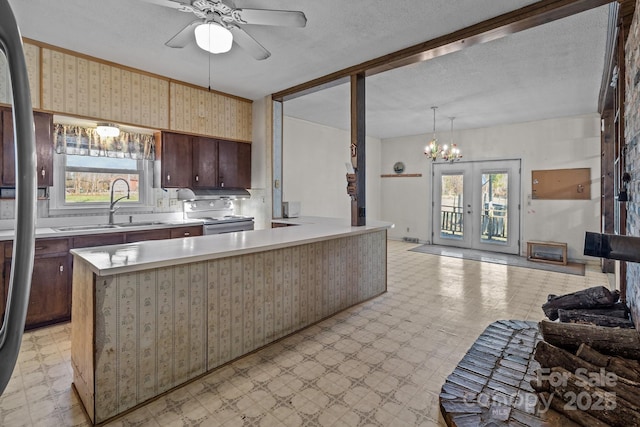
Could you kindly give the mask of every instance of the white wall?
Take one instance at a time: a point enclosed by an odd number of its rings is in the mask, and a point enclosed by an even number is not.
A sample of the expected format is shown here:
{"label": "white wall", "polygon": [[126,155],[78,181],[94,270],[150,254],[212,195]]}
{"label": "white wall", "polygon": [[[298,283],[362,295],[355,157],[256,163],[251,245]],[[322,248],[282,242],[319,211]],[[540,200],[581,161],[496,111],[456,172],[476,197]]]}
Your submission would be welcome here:
{"label": "white wall", "polygon": [[[345,163],[350,163],[350,132],[313,123],[290,117],[285,115],[283,123],[283,201],[301,201],[301,214],[307,216],[316,216],[349,218],[351,214],[350,199],[346,192],[346,171]],[[380,219],[380,140],[367,137],[366,142],[366,217],[372,219]]]}
{"label": "white wall", "polygon": [[[526,252],[526,240],[549,240],[569,243],[569,259],[588,261],[594,260],[582,255],[585,231],[600,231],[600,120],[597,114],[580,116],[501,126],[492,128],[465,130],[454,132],[454,139],[460,148],[466,161],[506,159],[522,159],[521,253]],[[381,180],[381,218],[395,223],[396,227],[389,231],[389,238],[416,237],[423,241],[431,241],[431,162],[424,157],[423,150],[431,135],[419,135],[407,137],[382,140],[381,173],[393,173],[393,165],[397,160],[406,164],[405,173],[423,173],[421,178],[394,178]],[[582,201],[554,200],[531,200],[531,171],[543,169],[579,168],[591,167],[591,199]]]}

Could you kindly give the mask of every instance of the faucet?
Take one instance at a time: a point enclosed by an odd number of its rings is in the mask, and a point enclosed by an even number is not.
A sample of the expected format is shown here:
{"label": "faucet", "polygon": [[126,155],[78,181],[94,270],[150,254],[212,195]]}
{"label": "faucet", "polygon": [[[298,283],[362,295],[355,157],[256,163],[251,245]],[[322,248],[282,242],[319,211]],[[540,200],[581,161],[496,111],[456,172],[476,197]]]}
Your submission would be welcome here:
{"label": "faucet", "polygon": [[[123,178],[116,178],[111,185],[110,196],[109,219],[109,225],[114,225],[114,214],[118,208],[115,207],[116,203],[123,199],[130,199],[130,187],[128,181]],[[115,185],[118,181],[122,181],[126,184],[127,188],[127,195],[119,198],[114,201],[114,189]]]}

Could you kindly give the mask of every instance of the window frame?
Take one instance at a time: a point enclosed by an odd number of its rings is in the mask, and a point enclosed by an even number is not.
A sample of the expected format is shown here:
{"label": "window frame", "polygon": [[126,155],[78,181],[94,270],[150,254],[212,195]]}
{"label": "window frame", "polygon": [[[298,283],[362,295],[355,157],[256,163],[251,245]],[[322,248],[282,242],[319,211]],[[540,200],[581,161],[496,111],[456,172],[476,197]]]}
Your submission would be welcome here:
{"label": "window frame", "polygon": [[[61,153],[54,153],[54,184],[51,189],[49,202],[50,206],[49,215],[76,213],[91,214],[108,213],[109,206],[109,202],[97,202],[67,203],[65,200],[65,183],[67,167],[66,162],[67,154]],[[127,202],[122,204],[119,212],[124,213],[147,212],[152,211],[154,207],[153,198],[153,160],[146,160],[134,159],[137,165],[137,170],[139,174],[138,190],[139,196],[139,200],[135,202]],[[77,167],[73,166],[71,170],[82,172],[95,172],[115,174],[122,173],[129,174],[133,171],[129,169],[109,169]]]}

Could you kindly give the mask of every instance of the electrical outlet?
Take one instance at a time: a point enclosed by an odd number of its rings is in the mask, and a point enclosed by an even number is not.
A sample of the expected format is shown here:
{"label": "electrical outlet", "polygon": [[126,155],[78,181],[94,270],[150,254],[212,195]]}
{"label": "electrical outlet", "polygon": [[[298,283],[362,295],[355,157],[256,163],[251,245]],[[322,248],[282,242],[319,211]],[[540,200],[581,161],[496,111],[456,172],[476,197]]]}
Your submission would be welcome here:
{"label": "electrical outlet", "polygon": [[177,199],[169,199],[170,201],[170,207],[176,207],[178,203]]}
{"label": "electrical outlet", "polygon": [[15,214],[15,201],[13,200],[3,200],[1,201],[0,202],[0,219],[13,219]]}

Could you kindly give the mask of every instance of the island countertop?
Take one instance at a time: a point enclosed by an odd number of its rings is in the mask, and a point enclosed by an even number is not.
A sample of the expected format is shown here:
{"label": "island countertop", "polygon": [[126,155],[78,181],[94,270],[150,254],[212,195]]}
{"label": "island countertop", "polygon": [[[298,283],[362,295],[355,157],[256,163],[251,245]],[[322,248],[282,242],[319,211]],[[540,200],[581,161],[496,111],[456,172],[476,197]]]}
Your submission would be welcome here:
{"label": "island countertop", "polygon": [[70,251],[75,257],[79,257],[87,262],[92,272],[100,276],[126,273],[167,266],[184,264],[277,249],[295,245],[299,245],[346,236],[355,235],[392,227],[392,223],[380,221],[368,221],[368,225],[357,227],[351,226],[349,219],[308,217],[306,218],[286,220],[289,224],[298,226],[276,228],[166,240],[158,240],[126,244],[76,249]]}

